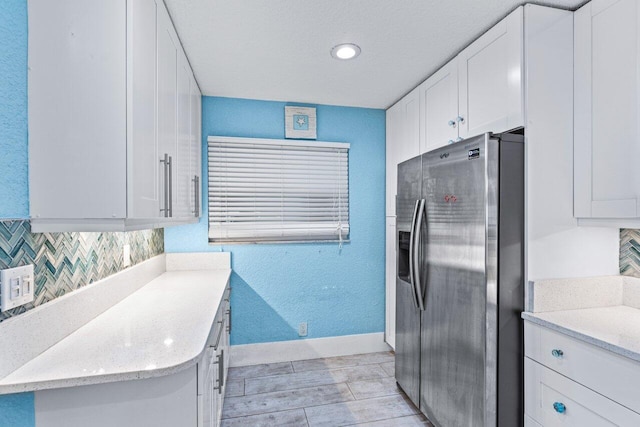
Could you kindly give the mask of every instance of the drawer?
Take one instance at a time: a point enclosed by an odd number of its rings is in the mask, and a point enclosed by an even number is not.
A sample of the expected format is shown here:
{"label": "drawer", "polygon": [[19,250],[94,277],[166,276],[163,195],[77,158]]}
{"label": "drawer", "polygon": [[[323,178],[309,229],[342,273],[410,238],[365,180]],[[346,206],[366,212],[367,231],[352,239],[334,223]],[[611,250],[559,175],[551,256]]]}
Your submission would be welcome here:
{"label": "drawer", "polygon": [[525,418],[530,417],[533,422],[527,424],[534,426],[539,425],[547,427],[560,426],[564,427],[611,426],[640,426],[640,415],[563,376],[526,357],[525,358]]}
{"label": "drawer", "polygon": [[529,322],[525,322],[525,355],[530,358],[551,369],[627,407],[636,412],[640,413],[640,394],[637,386],[640,382],[640,363],[605,350],[595,346]]}

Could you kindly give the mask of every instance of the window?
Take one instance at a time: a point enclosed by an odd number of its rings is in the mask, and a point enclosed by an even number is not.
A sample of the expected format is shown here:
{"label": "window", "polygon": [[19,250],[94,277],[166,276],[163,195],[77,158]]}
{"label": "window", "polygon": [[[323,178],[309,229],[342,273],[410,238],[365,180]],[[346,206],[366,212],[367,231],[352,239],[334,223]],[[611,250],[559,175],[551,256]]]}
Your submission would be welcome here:
{"label": "window", "polygon": [[214,137],[208,137],[208,174],[209,240],[216,243],[233,242],[260,242],[347,241],[349,236],[348,155],[350,144],[327,142]]}

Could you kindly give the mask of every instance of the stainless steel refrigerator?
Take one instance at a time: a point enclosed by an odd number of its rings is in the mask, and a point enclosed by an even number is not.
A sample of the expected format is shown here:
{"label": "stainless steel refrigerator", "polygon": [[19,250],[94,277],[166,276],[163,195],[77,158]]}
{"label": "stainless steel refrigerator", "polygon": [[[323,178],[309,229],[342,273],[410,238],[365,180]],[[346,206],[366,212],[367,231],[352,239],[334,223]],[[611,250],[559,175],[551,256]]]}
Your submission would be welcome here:
{"label": "stainless steel refrigerator", "polygon": [[488,426],[512,427],[523,425],[523,329],[520,317],[523,307],[524,159],[523,135],[515,134],[484,134],[433,151],[399,164],[397,197],[396,380],[408,396],[435,425],[443,427]]}

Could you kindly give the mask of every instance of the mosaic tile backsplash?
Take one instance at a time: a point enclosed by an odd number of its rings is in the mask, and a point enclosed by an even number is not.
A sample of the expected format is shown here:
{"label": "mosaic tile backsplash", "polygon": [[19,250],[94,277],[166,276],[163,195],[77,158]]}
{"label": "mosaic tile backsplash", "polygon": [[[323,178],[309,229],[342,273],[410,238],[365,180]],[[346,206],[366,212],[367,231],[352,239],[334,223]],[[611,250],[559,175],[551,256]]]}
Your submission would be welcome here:
{"label": "mosaic tile backsplash", "polygon": [[122,246],[126,244],[130,245],[132,266],[164,252],[164,229],[125,232],[32,233],[29,221],[19,221],[0,221],[0,269],[33,264],[35,272],[35,297],[33,302],[17,308],[0,313],[0,322],[6,319],[45,303],[83,286],[123,270]]}
{"label": "mosaic tile backsplash", "polygon": [[634,229],[620,229],[620,258],[619,262],[620,274],[640,278],[640,230]]}

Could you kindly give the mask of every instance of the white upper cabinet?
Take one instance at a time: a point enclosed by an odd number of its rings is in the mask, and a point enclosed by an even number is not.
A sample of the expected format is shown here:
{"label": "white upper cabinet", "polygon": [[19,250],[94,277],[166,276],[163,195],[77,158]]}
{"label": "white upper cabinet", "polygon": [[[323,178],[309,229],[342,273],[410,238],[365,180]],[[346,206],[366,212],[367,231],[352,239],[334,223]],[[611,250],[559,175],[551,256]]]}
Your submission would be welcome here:
{"label": "white upper cabinet", "polygon": [[524,126],[523,103],[523,26],[524,16],[523,7],[519,7],[469,46],[458,55],[459,97],[459,136],[463,138],[474,136],[486,132],[501,132]]}
{"label": "white upper cabinet", "polygon": [[[432,75],[418,87],[419,107],[419,152],[424,153],[451,143],[486,132],[498,133],[524,126],[524,89],[523,81],[524,59],[524,7],[519,7],[460,53],[452,60]],[[414,122],[405,120],[403,129],[397,132],[414,133]],[[410,103],[415,95],[412,91],[398,103]],[[388,144],[397,146],[397,140],[388,140]]]}
{"label": "white upper cabinet", "polygon": [[132,218],[150,218],[159,216],[160,198],[160,185],[158,169],[156,105],[156,17],[158,8],[155,0],[141,0],[128,3],[129,13],[128,31],[135,29],[135,37],[128,38],[127,63],[131,89],[127,94],[127,121],[131,124],[128,128],[127,141],[127,153],[129,161],[127,163],[127,176],[131,178],[128,183],[128,216]]}
{"label": "white upper cabinet", "polygon": [[458,74],[457,59],[454,59],[419,86],[420,104],[420,152],[424,153],[447,144],[455,142],[458,137]]}
{"label": "white upper cabinet", "polygon": [[96,2],[77,0],[29,0],[29,137],[30,205],[32,231],[105,231],[149,228],[195,221],[195,213],[191,203],[192,185],[193,130],[200,127],[199,94],[193,76],[168,13],[162,0],[119,0]]}
{"label": "white upper cabinet", "polygon": [[191,154],[191,72],[188,62],[184,54],[180,54],[178,62],[178,73],[177,110],[178,124],[177,128],[178,134],[177,142],[178,160],[176,166],[176,177],[175,194],[176,204],[173,214],[178,218],[182,218],[193,216],[190,198],[192,191]]}
{"label": "white upper cabinet", "polygon": [[160,171],[160,179],[162,191],[161,198],[161,216],[168,217],[173,216],[173,209],[176,205],[177,194],[175,190],[177,165],[176,166],[178,141],[177,124],[178,89],[178,68],[179,42],[166,9],[162,6],[158,8],[157,37],[157,44],[158,60],[157,64],[158,120],[158,144]]}
{"label": "white upper cabinet", "polygon": [[420,154],[420,120],[419,109],[420,105],[419,94],[419,88],[416,88],[386,111],[386,216],[395,216],[395,198],[397,183],[397,164]]}
{"label": "white upper cabinet", "polygon": [[202,99],[200,90],[193,75],[190,82],[190,102],[191,100],[190,111],[191,122],[190,131],[190,171],[192,182],[190,200],[191,211],[194,217],[201,217],[201,212],[202,189],[201,187],[202,165],[202,159],[201,155],[202,151],[201,124],[201,101]]}
{"label": "white upper cabinet", "polygon": [[127,21],[127,9],[125,0],[90,2],[79,0],[53,1],[45,0],[30,0],[28,4],[29,36],[28,44],[29,64],[28,78],[30,214],[34,218],[101,218],[124,217],[127,213],[126,193],[127,83],[126,29]]}
{"label": "white upper cabinet", "polygon": [[637,167],[637,160],[640,155],[639,111],[640,93],[640,44],[639,33],[640,7],[637,0],[594,0],[574,13],[574,65],[574,215],[579,218],[606,218],[619,219],[640,217],[640,174]]}

